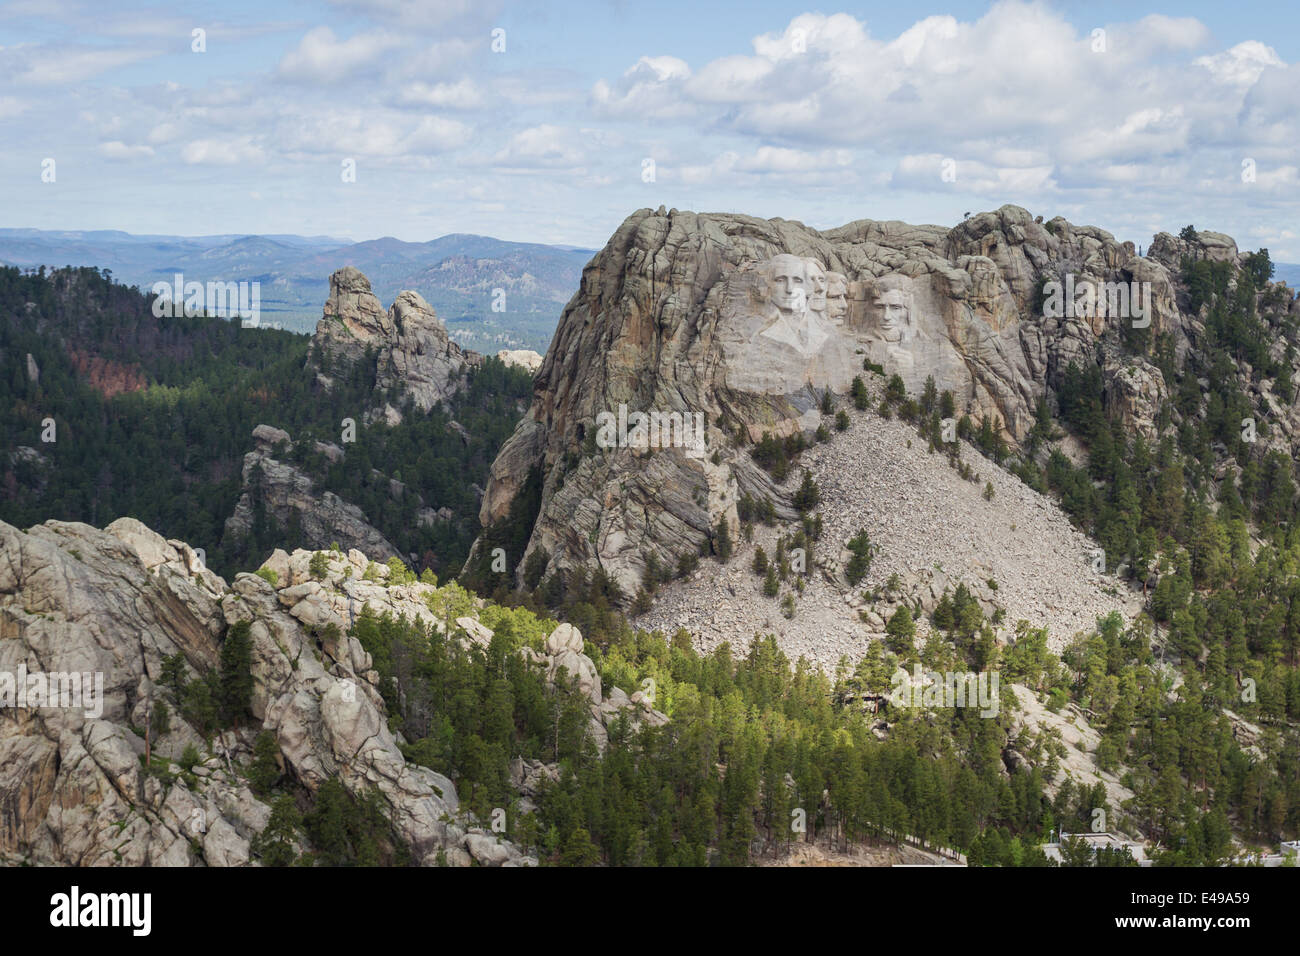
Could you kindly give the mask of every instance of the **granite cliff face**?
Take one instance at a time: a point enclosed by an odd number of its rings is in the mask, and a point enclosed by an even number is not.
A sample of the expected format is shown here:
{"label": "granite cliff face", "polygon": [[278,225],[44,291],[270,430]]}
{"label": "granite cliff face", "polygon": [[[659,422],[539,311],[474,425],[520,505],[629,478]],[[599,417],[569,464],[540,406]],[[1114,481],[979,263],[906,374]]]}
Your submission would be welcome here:
{"label": "granite cliff face", "polygon": [[401,404],[406,396],[420,412],[426,412],[460,388],[465,369],[481,364],[483,358],[476,352],[462,350],[450,337],[431,306],[415,291],[402,291],[387,312],[372,291],[369,281],[358,269],[348,266],[330,276],[330,294],[310,345],[308,364],[317,370],[317,379],[327,388],[333,385],[333,370],[366,360],[368,352],[373,354],[378,407],[389,421],[401,421]]}
{"label": "granite cliff face", "polygon": [[[1033,428],[1036,404],[1058,386],[1069,364],[1101,369],[1106,407],[1134,430],[1155,437],[1157,411],[1167,392],[1162,375],[1150,360],[1124,345],[1131,335],[1168,336],[1180,361],[1201,327],[1197,316],[1181,312],[1175,275],[1182,255],[1238,262],[1233,240],[1210,232],[1191,242],[1161,233],[1146,257],[1101,229],[1034,217],[1021,207],[1005,206],[949,228],[863,220],[823,232],[787,220],[645,209],[630,216],[586,268],[535,380],[533,405],[494,463],[479,517],[486,527],[506,518],[533,474],[541,480],[540,509],[524,555],[509,556],[518,574],[533,551],[544,550],[551,567],[600,566],[634,594],[651,554],[665,567],[700,548],[724,516],[735,529],[737,500],[745,493],[774,501],[779,517],[795,514],[739,441],[812,432],[823,420],[818,406],[825,389],[840,394],[870,365],[902,378],[910,394],[918,395],[929,377],[955,397],[958,416],[989,420],[1012,447]],[[704,454],[672,433],[673,424],[702,414],[706,437]],[[638,411],[649,416],[648,428],[636,429]],[[616,416],[618,428],[600,429]]]}
{"label": "granite cliff face", "polygon": [[[206,569],[188,544],[165,540],[135,519],[122,518],[101,531],[84,524],[50,521],[24,532],[0,521],[0,862],[54,865],[244,865],[256,860],[255,839],[267,826],[272,809],[249,788],[246,772],[259,731],[270,731],[284,779],[312,794],[332,779],[357,796],[375,793],[397,839],[420,865],[530,865],[536,862],[461,810],[452,780],[405,759],[392,732],[370,656],[346,630],[362,609],[419,619],[446,632],[452,625],[429,610],[438,589],[425,583],[393,584],[386,569],[358,551],[330,553],[324,574],[311,573],[312,552],[275,552],[262,575],[240,573],[231,584]],[[190,676],[213,671],[229,628],[248,621],[252,666],[251,721],[207,739],[173,709],[168,730],[152,735],[152,756],[167,772],[150,772],[143,765],[151,709],[164,699],[163,659],[180,653]],[[522,649],[553,686],[566,672],[589,700],[593,741],[602,747],[609,719],[631,708],[633,720],[664,721],[663,715],[616,689],[607,697],[577,630],[565,624],[555,629],[541,651]],[[15,682],[36,676],[60,683],[85,674],[75,706],[48,696],[16,696]],[[516,762],[511,779],[526,798],[544,777],[559,778],[554,765]],[[456,621],[452,634],[460,641],[491,641],[492,631],[477,620],[478,603]],[[177,764],[188,745],[198,750],[200,761],[184,771]]]}

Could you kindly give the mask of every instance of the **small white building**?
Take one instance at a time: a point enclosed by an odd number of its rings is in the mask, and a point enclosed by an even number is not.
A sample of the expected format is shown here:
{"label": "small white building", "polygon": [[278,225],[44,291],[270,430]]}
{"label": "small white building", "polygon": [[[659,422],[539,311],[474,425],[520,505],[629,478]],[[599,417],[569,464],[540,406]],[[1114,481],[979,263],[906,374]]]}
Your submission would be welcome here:
{"label": "small white building", "polygon": [[1100,849],[1105,848],[1116,850],[1127,849],[1139,867],[1152,867],[1152,861],[1146,857],[1144,844],[1126,839],[1119,835],[1107,832],[1083,832],[1081,833],[1061,833],[1057,841],[1045,844],[1041,847],[1048,859],[1059,864],[1064,862],[1062,844],[1071,840],[1081,840],[1088,846],[1094,856]]}

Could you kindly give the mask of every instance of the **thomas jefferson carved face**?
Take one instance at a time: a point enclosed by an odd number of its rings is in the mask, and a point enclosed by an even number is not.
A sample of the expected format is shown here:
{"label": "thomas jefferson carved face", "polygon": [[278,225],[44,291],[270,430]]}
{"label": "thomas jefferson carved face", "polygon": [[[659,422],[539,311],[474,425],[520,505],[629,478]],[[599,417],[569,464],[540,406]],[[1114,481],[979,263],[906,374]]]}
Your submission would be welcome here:
{"label": "thomas jefferson carved face", "polygon": [[787,254],[781,254],[772,259],[769,266],[769,298],[772,305],[784,316],[788,318],[806,309],[809,284],[807,278],[807,271],[804,261],[798,257]]}
{"label": "thomas jefferson carved face", "polygon": [[814,260],[805,260],[809,285],[808,300],[808,307],[810,311],[825,313],[827,306],[827,293],[828,283],[827,274],[823,267]]}

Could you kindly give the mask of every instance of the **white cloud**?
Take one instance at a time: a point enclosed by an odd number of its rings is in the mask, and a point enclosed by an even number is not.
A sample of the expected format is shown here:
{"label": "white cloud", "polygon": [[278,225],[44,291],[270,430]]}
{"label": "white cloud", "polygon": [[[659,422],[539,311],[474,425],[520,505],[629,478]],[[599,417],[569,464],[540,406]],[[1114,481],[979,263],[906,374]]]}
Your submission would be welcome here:
{"label": "white cloud", "polygon": [[691,79],[682,85],[683,91],[693,99],[703,103],[724,102],[739,102],[757,96],[763,80],[773,71],[773,63],[760,58],[741,56],[728,56],[708,63]]}
{"label": "white cloud", "polygon": [[252,142],[251,137],[241,137],[234,140],[204,139],[191,141],[182,148],[180,155],[183,162],[192,165],[236,165],[246,163],[261,163],[265,158],[265,153],[261,147]]}
{"label": "white cloud", "polygon": [[1285,64],[1273,49],[1258,41],[1247,41],[1238,44],[1228,50],[1213,55],[1200,57],[1194,61],[1195,65],[1205,68],[1217,82],[1240,87],[1249,87],[1256,83],[1264,71],[1270,67],[1284,68]]}
{"label": "white cloud", "polygon": [[285,55],[280,64],[279,73],[290,80],[321,83],[337,82],[364,68],[377,65],[387,53],[402,42],[399,37],[383,32],[362,33],[340,41],[328,26],[319,26],[305,34],[297,47]]}
{"label": "white cloud", "polygon": [[1300,185],[1300,172],[1295,165],[1285,165],[1272,168],[1256,169],[1256,185],[1265,190],[1284,192],[1293,197],[1297,194],[1297,189]]}
{"label": "white cloud", "polygon": [[743,184],[752,186],[760,182],[783,182],[801,186],[811,186],[850,182],[856,177],[855,158],[851,150],[839,149],[807,151],[783,147],[763,146],[745,154],[729,149],[704,163],[662,163],[658,171],[667,180],[698,186]]}
{"label": "white cloud", "polygon": [[680,97],[681,86],[690,76],[689,66],[682,60],[669,56],[643,56],[614,84],[599,80],[592,89],[591,104],[597,115],[608,117],[669,119],[685,117],[695,112],[694,108]]}
{"label": "white cloud", "polygon": [[464,145],[473,137],[472,128],[458,121],[438,116],[426,116],[414,121],[408,114],[396,111],[326,108],[302,112],[280,120],[271,139],[290,154],[345,156],[362,156],[395,160],[404,158],[419,159],[433,153],[442,153]]}
{"label": "white cloud", "polygon": [[[923,18],[892,39],[873,37],[865,24],[847,15],[801,14],[781,29],[753,38],[753,55],[730,55],[699,65],[675,63],[672,70],[655,69],[652,59],[642,58],[616,82],[598,82],[591,96],[598,115],[676,121],[697,135],[719,131],[752,143],[802,147],[859,146],[891,158],[931,154],[978,163],[980,186],[1055,187],[1065,170],[1074,187],[1111,184],[1164,158],[1225,149],[1248,156],[1254,144],[1266,144],[1279,152],[1300,139],[1300,85],[1273,49],[1255,41],[1199,57],[1194,54],[1212,40],[1208,29],[1197,19],[1152,15],[1130,23],[1107,24],[1105,50],[1096,52],[1091,34],[1045,3],[1002,0],[973,22],[942,15]],[[694,165],[691,175],[706,178],[719,161]],[[900,162],[893,180],[906,179],[907,162]]]}
{"label": "white cloud", "polygon": [[[1159,14],[1151,14],[1137,21],[1133,35],[1141,39],[1150,52],[1158,49],[1171,50],[1190,50],[1195,49],[1209,42],[1211,38],[1210,30],[1202,23],[1194,18],[1188,17],[1177,18]],[[1119,27],[1120,33],[1127,32],[1125,27]]]}
{"label": "white cloud", "polygon": [[15,84],[50,87],[77,84],[103,73],[155,56],[156,52],[134,49],[112,48],[99,48],[43,44],[0,48],[0,76],[10,76]]}
{"label": "white cloud", "polygon": [[513,135],[507,145],[495,154],[492,161],[503,168],[572,168],[580,166],[584,160],[584,155],[575,143],[572,131],[556,125],[542,124],[521,131]]}
{"label": "white cloud", "polygon": [[119,140],[102,143],[98,148],[99,153],[106,158],[112,160],[131,160],[145,158],[153,156],[155,151],[151,147],[144,145],[130,146]]}
{"label": "white cloud", "polygon": [[980,161],[933,154],[912,154],[901,157],[889,179],[892,187],[921,191],[942,191],[991,197],[995,203],[1007,201],[1026,202],[1056,188],[1053,167],[1048,165],[1018,167],[990,165]]}
{"label": "white cloud", "polygon": [[836,14],[828,17],[820,14],[806,13],[794,18],[780,34],[764,34],[754,39],[753,44],[757,55],[771,61],[791,61],[804,56],[811,50],[836,55],[860,50],[867,40],[866,27],[849,14]]}
{"label": "white cloud", "polygon": [[423,107],[433,107],[465,110],[482,108],[486,102],[485,92],[468,77],[463,77],[454,82],[430,84],[419,81],[408,84],[399,93],[397,99],[401,104]]}

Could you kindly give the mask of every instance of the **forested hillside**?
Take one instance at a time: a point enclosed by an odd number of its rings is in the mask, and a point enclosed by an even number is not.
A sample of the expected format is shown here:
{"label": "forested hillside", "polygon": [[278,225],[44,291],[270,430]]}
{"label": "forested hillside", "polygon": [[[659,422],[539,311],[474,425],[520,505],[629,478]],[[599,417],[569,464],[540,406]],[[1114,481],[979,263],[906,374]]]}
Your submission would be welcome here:
{"label": "forested hillside", "polygon": [[[285,331],[240,328],[239,323],[211,317],[154,318],[150,298],[92,268],[26,272],[0,268],[0,473],[0,518],[22,528],[53,517],[102,526],[125,514],[204,549],[211,568],[226,575],[258,565],[273,547],[294,547],[294,530],[263,521],[246,540],[226,541],[224,526],[241,491],[241,465],[255,425],[269,423],[302,437],[338,442],[342,418],[360,421],[373,387],[373,364],[340,370],[332,390],[321,389],[305,366],[308,338]],[[490,358],[450,405],[392,426],[359,424],[348,454],[337,463],[310,462],[325,487],[362,508],[369,520],[402,549],[447,567],[463,561],[477,527],[477,503],[470,484],[485,480],[486,470],[518,413],[512,405],[529,390],[529,377]],[[397,501],[375,491],[375,467],[415,488],[433,508],[449,508],[454,518],[430,527],[416,526]],[[463,435],[449,427],[453,419],[465,428]]]}
{"label": "forested hillside", "polygon": [[[1187,257],[1175,281],[1181,311],[1194,315],[1192,348],[1176,356],[1170,336],[1127,329],[1122,348],[1155,364],[1169,397],[1156,411],[1149,438],[1106,405],[1100,358],[1063,368],[1060,387],[1038,404],[1037,423],[1019,450],[1007,447],[996,420],[960,418],[956,434],[1031,486],[1054,495],[1079,526],[1101,542],[1104,565],[1144,596],[1144,611],[1130,623],[1112,614],[1087,633],[1057,636],[1067,645],[1059,659],[1046,650],[1046,631],[1027,621],[1008,642],[986,618],[963,585],[923,616],[928,638],[913,625],[918,608],[901,607],[862,661],[845,659],[835,680],[808,690],[819,678],[778,658],[772,639],[759,640],[744,661],[705,662],[694,685],[732,694],[757,767],[785,745],[750,692],[750,668],[759,668],[798,703],[782,717],[809,721],[826,749],[813,752],[814,793],[830,793],[825,825],[868,834],[888,815],[896,783],[872,761],[876,740],[863,734],[851,701],[888,693],[890,673],[919,661],[929,670],[993,671],[1032,690],[1053,714],[1070,704],[1102,735],[1092,759],[1133,794],[1117,803],[1098,790],[1074,785],[1057,767],[1066,749],[1049,735],[1019,737],[997,721],[970,721],[940,708],[923,717],[891,711],[884,752],[910,741],[938,760],[908,774],[938,772],[944,784],[931,792],[912,775],[897,824],[969,853],[971,862],[1033,862],[1023,848],[1058,826],[1086,830],[1091,812],[1102,809],[1110,828],[1143,833],[1158,864],[1199,866],[1232,856],[1232,840],[1267,846],[1300,833],[1300,517],[1289,420],[1298,329],[1290,290],[1272,283],[1267,251],[1243,256],[1243,266]],[[684,631],[664,646],[628,627],[617,609],[633,598],[602,570],[547,569],[547,554],[537,551],[522,568],[523,601],[576,623],[627,677],[664,679],[691,640]],[[837,417],[837,429],[819,428],[814,442],[835,442],[851,411],[904,419],[933,453],[945,448],[942,419],[952,415],[953,397],[929,381],[919,396],[863,361],[884,389],[874,408],[860,378],[848,397],[825,396],[822,412]],[[788,491],[802,521],[782,522],[786,544],[822,554],[819,493],[797,469],[804,439],[763,436],[748,451]],[[720,574],[732,557],[732,530],[723,520],[705,544],[672,567],[649,561],[633,611],[647,607],[657,587],[712,560]],[[534,476],[482,542],[497,547],[525,539],[538,505]],[[753,572],[771,580],[763,592],[789,617],[797,612],[788,560],[767,561],[759,549]],[[738,511],[742,541],[773,520],[773,501],[744,498]],[[761,832],[772,818],[771,783],[745,791]],[[714,849],[725,856],[728,828],[751,817],[717,811]],[[479,569],[474,579],[504,600],[506,590]],[[955,755],[965,779],[946,775],[944,755]],[[885,788],[853,811],[861,786],[881,787]],[[865,528],[856,556],[867,562],[872,551]],[[694,714],[710,728],[718,713],[707,706]],[[603,798],[576,798],[575,807],[604,805]],[[836,738],[862,749],[834,754]],[[970,469],[949,444],[953,467]],[[1035,776],[1022,776],[1026,756]]]}

